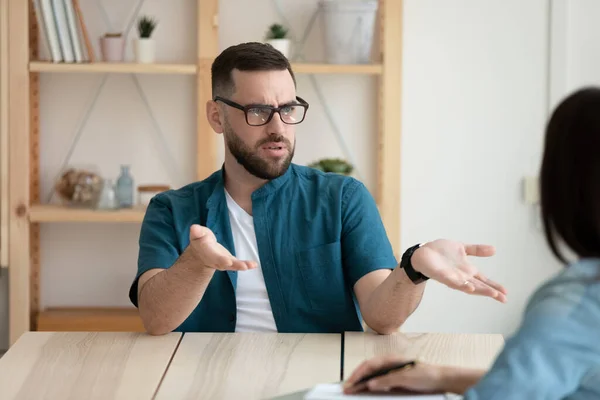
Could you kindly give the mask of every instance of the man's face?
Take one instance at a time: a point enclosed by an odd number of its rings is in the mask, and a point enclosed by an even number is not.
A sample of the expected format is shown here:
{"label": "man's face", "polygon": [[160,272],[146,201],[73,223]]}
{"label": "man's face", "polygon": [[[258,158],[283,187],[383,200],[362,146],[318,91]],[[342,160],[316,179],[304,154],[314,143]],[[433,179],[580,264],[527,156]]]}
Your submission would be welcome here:
{"label": "man's face", "polygon": [[[226,110],[224,118],[223,130],[226,146],[239,163],[251,174],[261,179],[271,180],[283,175],[288,168],[293,158],[295,147],[295,130],[294,125],[284,123],[278,113],[274,114],[272,118],[267,124],[260,126],[250,126],[246,121],[246,117],[243,111],[223,104]],[[232,75],[235,85],[235,91],[229,99],[243,106],[254,105],[267,105],[275,107],[296,102],[296,93],[293,79],[287,70],[281,71],[267,71],[245,72],[234,70]]]}

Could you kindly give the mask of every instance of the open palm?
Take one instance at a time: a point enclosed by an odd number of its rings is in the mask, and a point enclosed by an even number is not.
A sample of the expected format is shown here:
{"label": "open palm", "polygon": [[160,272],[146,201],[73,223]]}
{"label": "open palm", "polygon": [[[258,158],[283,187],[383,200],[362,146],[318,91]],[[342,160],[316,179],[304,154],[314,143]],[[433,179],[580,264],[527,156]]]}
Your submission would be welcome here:
{"label": "open palm", "polygon": [[218,242],[214,234],[209,228],[199,225],[192,225],[190,228],[190,245],[195,256],[201,264],[207,267],[223,271],[227,270],[240,271],[256,268],[257,264],[253,261],[245,261],[239,260],[235,257],[223,246]]}
{"label": "open palm", "polygon": [[447,286],[467,293],[491,297],[501,302],[506,302],[506,289],[501,285],[485,277],[470,261],[468,256],[489,257],[495,254],[494,246],[484,245],[469,245],[454,241],[441,239],[427,243],[415,252],[411,261],[414,269],[426,276]]}

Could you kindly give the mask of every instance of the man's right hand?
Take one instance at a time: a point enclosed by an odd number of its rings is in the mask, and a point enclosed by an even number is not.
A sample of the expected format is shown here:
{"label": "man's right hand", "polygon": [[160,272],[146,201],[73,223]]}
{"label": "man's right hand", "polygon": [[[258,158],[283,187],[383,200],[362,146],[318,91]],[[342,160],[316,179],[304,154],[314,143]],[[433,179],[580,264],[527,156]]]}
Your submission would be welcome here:
{"label": "man's right hand", "polygon": [[253,261],[241,261],[234,257],[227,249],[217,242],[215,235],[209,228],[196,224],[190,226],[190,242],[189,247],[193,255],[203,266],[217,270],[223,271],[227,270],[238,271],[242,271],[257,268],[257,263]]}

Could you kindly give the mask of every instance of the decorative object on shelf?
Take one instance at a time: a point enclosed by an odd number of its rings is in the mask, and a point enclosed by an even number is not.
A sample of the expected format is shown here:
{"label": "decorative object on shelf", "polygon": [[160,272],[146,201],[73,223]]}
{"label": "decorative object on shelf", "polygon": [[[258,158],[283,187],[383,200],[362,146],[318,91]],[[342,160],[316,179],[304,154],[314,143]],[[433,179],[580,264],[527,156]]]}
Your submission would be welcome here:
{"label": "decorative object on shelf", "polygon": [[342,159],[336,158],[329,158],[325,159],[322,159],[307,166],[320,170],[324,172],[331,172],[346,175],[350,175],[354,169],[353,165]]}
{"label": "decorative object on shelf", "polygon": [[62,201],[67,205],[72,207],[95,208],[99,199],[103,184],[103,178],[91,168],[76,168],[70,167],[59,178],[54,187],[57,194]]}
{"label": "decorative object on shelf", "polygon": [[120,174],[117,180],[116,188],[116,192],[118,204],[120,208],[129,208],[133,207],[134,182],[130,172],[130,165],[121,165],[121,169]]}
{"label": "decorative object on shelf", "polygon": [[102,37],[100,39],[100,44],[102,57],[105,62],[122,62],[124,58],[125,41],[121,33],[107,33]]}
{"label": "decorative object on shelf", "polygon": [[287,38],[288,30],[287,28],[280,24],[272,24],[269,28],[266,37],[266,42],[276,49],[280,51],[285,57],[289,57],[290,49],[290,44],[291,42],[289,38]]}
{"label": "decorative object on shelf", "polygon": [[152,34],[156,27],[158,22],[154,19],[147,16],[142,16],[138,21],[137,27],[139,36],[139,38],[134,39],[134,54],[137,63],[153,63],[155,59],[155,41],[151,37]]}
{"label": "decorative object on shelf", "polygon": [[324,38],[326,59],[328,63],[337,64],[364,64],[371,63],[376,17],[378,5],[378,0],[320,0],[319,6],[323,16],[324,26]]}
{"label": "decorative object on shelf", "polygon": [[165,191],[170,190],[170,186],[166,185],[139,185],[138,188],[138,205],[142,207],[147,207],[149,204],[151,199],[156,195],[160,193]]}
{"label": "decorative object on shelf", "polygon": [[115,189],[113,183],[111,179],[105,179],[102,190],[100,194],[98,203],[96,208],[103,210],[113,210],[118,208],[118,204]]}
{"label": "decorative object on shelf", "polygon": [[86,24],[84,20],[80,5],[79,4],[79,0],[73,0],[74,9],[78,19],[86,49],[89,60],[92,63],[96,61],[96,59],[91,42]]}

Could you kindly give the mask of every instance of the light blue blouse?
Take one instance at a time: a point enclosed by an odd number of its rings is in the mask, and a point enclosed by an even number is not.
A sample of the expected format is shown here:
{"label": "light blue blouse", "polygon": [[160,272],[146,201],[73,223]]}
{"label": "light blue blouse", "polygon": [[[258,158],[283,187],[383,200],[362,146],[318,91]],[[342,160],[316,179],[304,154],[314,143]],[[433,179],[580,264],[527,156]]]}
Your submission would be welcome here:
{"label": "light blue blouse", "polygon": [[587,259],[575,263],[541,286],[531,298],[526,308],[521,327],[508,341],[489,371],[479,383],[466,392],[464,398],[468,400],[483,399],[489,400],[522,399],[567,399],[571,400],[600,399],[600,259]]}

